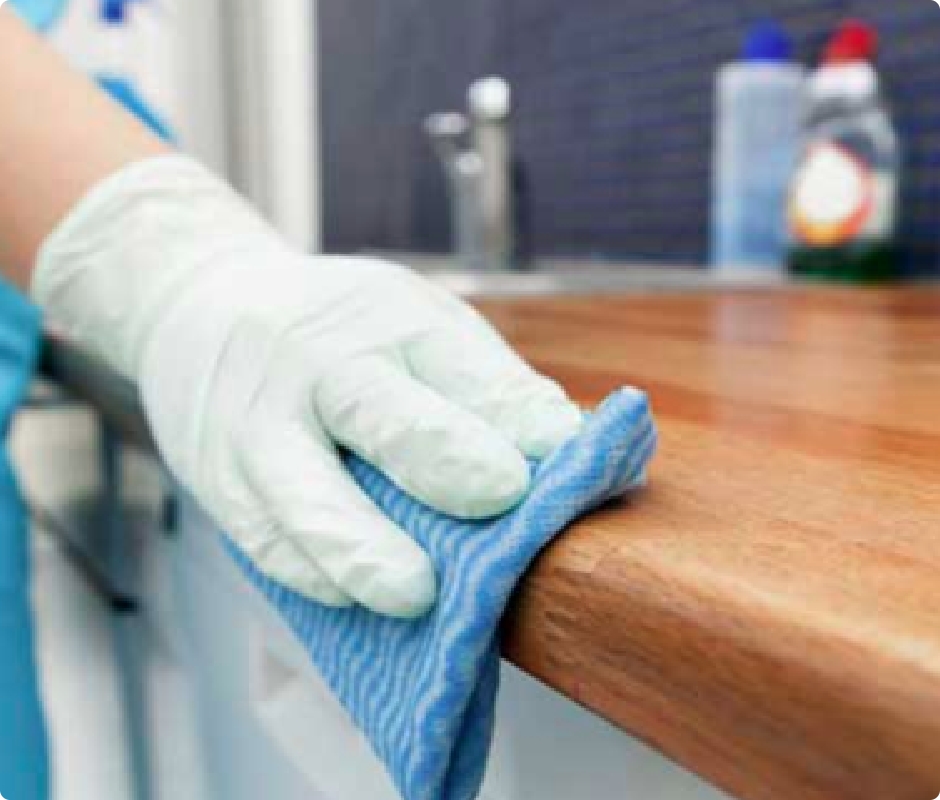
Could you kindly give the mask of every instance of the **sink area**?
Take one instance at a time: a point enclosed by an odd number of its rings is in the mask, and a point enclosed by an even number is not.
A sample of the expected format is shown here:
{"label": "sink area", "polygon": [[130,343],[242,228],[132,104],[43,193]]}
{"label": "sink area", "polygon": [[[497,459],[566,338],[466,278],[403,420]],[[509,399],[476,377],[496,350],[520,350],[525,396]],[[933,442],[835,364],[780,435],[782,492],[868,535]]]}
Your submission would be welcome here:
{"label": "sink area", "polygon": [[536,269],[524,272],[471,271],[460,267],[453,258],[399,253],[381,253],[383,257],[408,265],[435,282],[464,297],[535,297],[567,294],[578,295],[680,291],[704,291],[723,288],[750,288],[783,286],[789,283],[788,278],[759,270],[723,271],[719,273],[706,269],[676,266],[550,259],[540,261]]}

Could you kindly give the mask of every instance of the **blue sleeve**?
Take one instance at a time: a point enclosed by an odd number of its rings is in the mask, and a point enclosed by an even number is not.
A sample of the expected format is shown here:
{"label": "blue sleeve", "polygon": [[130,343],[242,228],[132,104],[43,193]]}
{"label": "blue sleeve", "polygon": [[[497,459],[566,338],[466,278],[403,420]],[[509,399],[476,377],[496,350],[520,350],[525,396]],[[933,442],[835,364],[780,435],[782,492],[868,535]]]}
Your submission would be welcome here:
{"label": "blue sleeve", "polygon": [[[47,746],[40,701],[34,644],[34,634],[29,605],[29,558],[27,518],[5,447],[0,452],[0,795],[9,800],[49,800],[49,784]],[[27,389],[36,361],[41,328],[39,312],[13,289],[0,282],[0,433],[5,444],[12,418]]]}

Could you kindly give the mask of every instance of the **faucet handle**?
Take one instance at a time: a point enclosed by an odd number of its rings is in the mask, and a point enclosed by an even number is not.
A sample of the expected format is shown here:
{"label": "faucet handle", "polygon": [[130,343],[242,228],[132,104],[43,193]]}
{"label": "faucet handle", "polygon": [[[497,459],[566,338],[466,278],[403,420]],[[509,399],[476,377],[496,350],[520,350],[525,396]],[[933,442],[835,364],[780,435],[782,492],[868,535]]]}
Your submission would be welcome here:
{"label": "faucet handle", "polygon": [[469,123],[465,114],[458,112],[438,112],[429,115],[426,119],[424,125],[426,134],[433,139],[456,139],[465,135],[469,129]]}
{"label": "faucet handle", "polygon": [[436,153],[448,171],[453,169],[462,153],[467,149],[467,138],[470,126],[466,115],[458,112],[441,112],[431,114],[425,119],[424,126],[425,132],[431,141]]}
{"label": "faucet handle", "polygon": [[424,127],[426,133],[435,144],[443,144],[455,149],[464,149],[465,141],[470,128],[469,120],[465,114],[458,112],[437,112],[429,115],[425,120]]}
{"label": "faucet handle", "polygon": [[501,122],[511,115],[512,108],[512,93],[510,85],[504,78],[493,76],[476,80],[470,86],[468,94],[468,101],[471,117],[482,121]]}

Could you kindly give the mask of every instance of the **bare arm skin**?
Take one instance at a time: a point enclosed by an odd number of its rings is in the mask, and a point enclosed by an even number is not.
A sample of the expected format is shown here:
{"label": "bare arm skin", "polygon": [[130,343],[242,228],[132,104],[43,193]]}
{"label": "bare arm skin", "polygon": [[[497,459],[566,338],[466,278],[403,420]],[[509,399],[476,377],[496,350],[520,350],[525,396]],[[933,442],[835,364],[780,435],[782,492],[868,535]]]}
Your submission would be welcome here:
{"label": "bare arm skin", "polygon": [[0,8],[0,266],[7,278],[24,290],[29,284],[35,255],[44,238],[87,191],[100,180],[132,162],[167,151],[165,145],[88,80],[73,70],[21,22],[11,8]]}

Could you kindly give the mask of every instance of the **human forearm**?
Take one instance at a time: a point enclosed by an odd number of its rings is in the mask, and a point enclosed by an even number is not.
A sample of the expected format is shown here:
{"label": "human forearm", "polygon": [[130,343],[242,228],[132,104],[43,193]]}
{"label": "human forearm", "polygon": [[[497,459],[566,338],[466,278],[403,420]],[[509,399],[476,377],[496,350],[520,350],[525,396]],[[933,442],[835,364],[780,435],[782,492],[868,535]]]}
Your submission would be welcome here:
{"label": "human forearm", "polygon": [[27,288],[38,247],[52,229],[94,184],[127,164],[166,151],[166,147],[131,116],[114,104],[88,80],[76,73],[22,24],[9,7],[0,9],[0,191],[0,269],[21,288]]}

